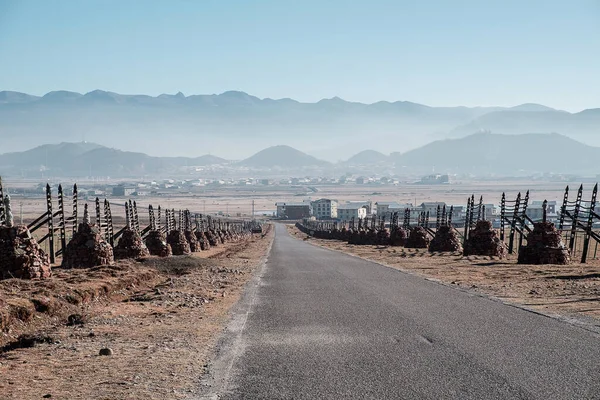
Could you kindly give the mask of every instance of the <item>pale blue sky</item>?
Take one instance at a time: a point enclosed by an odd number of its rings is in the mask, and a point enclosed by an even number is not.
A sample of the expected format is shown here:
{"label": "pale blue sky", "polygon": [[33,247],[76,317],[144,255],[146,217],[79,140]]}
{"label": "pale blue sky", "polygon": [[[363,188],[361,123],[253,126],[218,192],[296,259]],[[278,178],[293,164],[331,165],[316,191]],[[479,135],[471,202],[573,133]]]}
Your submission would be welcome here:
{"label": "pale blue sky", "polygon": [[350,101],[407,100],[432,105],[514,105],[527,102],[536,102],[572,111],[600,107],[600,0],[504,0],[500,1],[472,0],[403,0],[301,0],[213,0],[179,1],[105,0],[50,1],[0,0],[0,90],[15,90],[39,95],[59,89],[87,92],[98,88],[121,93],[154,95],[182,91],[187,95],[242,90],[260,97],[282,98],[289,97],[302,101],[311,101],[338,96]]}

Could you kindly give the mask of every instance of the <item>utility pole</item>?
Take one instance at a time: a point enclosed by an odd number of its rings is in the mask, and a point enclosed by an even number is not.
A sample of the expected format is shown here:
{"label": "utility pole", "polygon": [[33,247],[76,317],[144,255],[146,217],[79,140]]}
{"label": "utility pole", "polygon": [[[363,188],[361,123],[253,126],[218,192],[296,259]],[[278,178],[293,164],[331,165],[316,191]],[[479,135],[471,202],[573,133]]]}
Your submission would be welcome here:
{"label": "utility pole", "polygon": [[255,202],[256,201],[252,200],[252,210],[251,219],[254,220],[255,218]]}
{"label": "utility pole", "polygon": [[20,225],[23,225],[23,202],[20,202]]}

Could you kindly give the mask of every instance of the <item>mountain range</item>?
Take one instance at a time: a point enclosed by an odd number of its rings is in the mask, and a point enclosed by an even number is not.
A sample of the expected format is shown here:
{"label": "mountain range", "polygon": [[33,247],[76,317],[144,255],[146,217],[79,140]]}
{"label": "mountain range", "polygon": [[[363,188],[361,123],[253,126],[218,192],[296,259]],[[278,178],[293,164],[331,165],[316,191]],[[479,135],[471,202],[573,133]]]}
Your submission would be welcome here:
{"label": "mountain range", "polygon": [[82,177],[91,176],[130,177],[144,175],[152,175],[163,176],[176,173],[183,167],[192,166],[208,166],[228,163],[227,160],[211,155],[206,155],[198,157],[153,157],[143,153],[123,151],[88,142],[70,143],[63,142],[55,145],[44,145],[22,152],[0,154],[0,174],[6,174],[39,177],[42,172],[54,176]]}
{"label": "mountain range", "polygon": [[249,152],[255,152],[277,143],[304,149],[322,160],[337,161],[349,154],[368,149],[384,152],[394,149],[403,152],[417,148],[437,139],[460,138],[481,131],[504,134],[543,133],[559,133],[591,145],[599,145],[600,109],[589,109],[574,114],[538,104],[524,104],[514,107],[435,107],[404,101],[389,102],[385,101],[368,104],[346,101],[337,97],[312,103],[304,103],[289,99],[263,99],[238,91],[207,95],[163,94],[155,97],[144,95],[126,95],[98,90],[86,94],[64,91],[50,92],[42,96],[6,91],[0,92],[0,137],[10,139],[3,142],[2,151],[23,151],[33,143],[44,144],[87,141],[124,150],[162,156],[192,156],[199,153],[222,154],[231,159],[242,159]]}
{"label": "mountain range", "polygon": [[272,146],[240,161],[233,161],[210,155],[195,157],[155,157],[139,152],[128,152],[87,142],[42,145],[26,151],[0,154],[0,175],[37,177],[41,175],[77,177],[96,176],[124,177],[189,175],[194,169],[213,169],[213,177],[222,176],[224,169],[242,171],[251,169],[253,175],[261,176],[276,173],[338,175],[348,172],[360,174],[377,173],[393,173],[403,175],[427,174],[432,171],[455,174],[472,174],[478,176],[497,175],[506,176],[542,173],[577,174],[597,175],[597,161],[600,157],[600,147],[589,146],[559,134],[537,134],[507,135],[487,133],[477,133],[463,138],[437,140],[418,148],[401,153],[396,151],[388,155],[372,150],[363,150],[346,160],[334,163],[322,160],[286,145]]}

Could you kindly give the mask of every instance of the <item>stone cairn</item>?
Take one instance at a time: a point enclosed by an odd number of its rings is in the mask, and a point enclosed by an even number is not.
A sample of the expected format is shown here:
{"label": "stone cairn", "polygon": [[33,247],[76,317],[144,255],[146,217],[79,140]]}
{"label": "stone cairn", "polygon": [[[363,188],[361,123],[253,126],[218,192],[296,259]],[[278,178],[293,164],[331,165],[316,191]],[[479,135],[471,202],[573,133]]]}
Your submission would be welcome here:
{"label": "stone cairn", "polygon": [[109,265],[114,263],[113,249],[111,245],[105,241],[101,234],[99,227],[91,223],[87,204],[85,204],[83,221],[79,226],[72,239],[64,250],[61,267],[66,268],[89,268],[102,265]]}
{"label": "stone cairn", "polygon": [[184,233],[185,237],[189,244],[191,252],[198,252],[202,250],[200,243],[191,228],[191,218],[189,210],[186,210],[183,217],[184,219],[183,223],[184,227]]}
{"label": "stone cairn", "polygon": [[196,218],[196,229],[197,227],[195,234],[200,246],[202,251],[208,250],[210,249],[211,245],[207,237],[205,230],[204,222],[202,218],[201,217],[199,222]]}
{"label": "stone cairn", "polygon": [[518,257],[518,264],[557,264],[564,265],[569,263],[570,259],[569,251],[562,242],[560,232],[556,229],[554,224],[547,221],[534,223],[533,231],[527,235],[527,246],[520,246]]}
{"label": "stone cairn", "polygon": [[381,217],[379,221],[378,228],[376,232],[376,239],[377,245],[389,245],[391,236],[389,231],[385,226],[385,217]]}
{"label": "stone cairn", "polygon": [[150,255],[150,253],[136,227],[138,225],[132,222],[134,210],[128,203],[125,204],[126,216],[126,226],[117,244],[114,249],[114,253],[115,259],[136,259],[146,257]]}
{"label": "stone cairn", "polygon": [[499,238],[497,232],[492,227],[492,222],[485,220],[478,220],[474,229],[470,230],[465,244],[463,253],[465,256],[476,255],[488,256],[501,258],[505,257],[506,251],[505,246]]}
{"label": "stone cairn", "polygon": [[14,226],[13,216],[10,201],[10,196],[7,195],[4,199],[4,208],[6,219],[5,226],[0,226],[0,279],[16,278],[27,279],[45,279],[51,276],[50,258],[40,247],[36,240],[31,234],[27,226],[22,225]]}
{"label": "stone cairn", "polygon": [[429,248],[429,252],[453,252],[462,251],[462,245],[459,237],[456,231],[453,227],[446,225],[442,225],[437,229],[434,237],[431,241]]}
{"label": "stone cairn", "polygon": [[425,228],[420,226],[417,226],[411,229],[408,237],[405,243],[405,248],[428,248],[430,243],[429,235]]}
{"label": "stone cairn", "polygon": [[391,227],[390,238],[390,246],[404,246],[408,238],[409,232],[409,225],[410,211],[407,209],[405,209],[404,214],[404,220],[401,226],[399,220],[399,213],[395,211],[392,215]]}
{"label": "stone cairn", "polygon": [[170,215],[167,219],[169,221],[167,228],[168,232],[167,237],[167,242],[171,247],[173,255],[187,255],[191,254],[190,246],[183,231],[177,229],[174,216],[174,210],[171,210]]}
{"label": "stone cairn", "polygon": [[408,235],[407,230],[402,227],[397,226],[392,229],[392,230],[390,234],[390,241],[389,241],[391,246],[404,246],[408,237]]}
{"label": "stone cairn", "polygon": [[149,206],[150,224],[151,228],[145,240],[145,243],[151,255],[162,257],[167,257],[172,255],[172,251],[171,246],[167,243],[167,239],[160,226],[161,212],[160,205],[158,208],[158,220],[156,220],[152,205]]}
{"label": "stone cairn", "polygon": [[208,217],[207,223],[208,225],[206,233],[207,238],[209,242],[210,246],[215,247],[222,243],[219,236],[218,236],[214,227],[214,223],[210,217]]}

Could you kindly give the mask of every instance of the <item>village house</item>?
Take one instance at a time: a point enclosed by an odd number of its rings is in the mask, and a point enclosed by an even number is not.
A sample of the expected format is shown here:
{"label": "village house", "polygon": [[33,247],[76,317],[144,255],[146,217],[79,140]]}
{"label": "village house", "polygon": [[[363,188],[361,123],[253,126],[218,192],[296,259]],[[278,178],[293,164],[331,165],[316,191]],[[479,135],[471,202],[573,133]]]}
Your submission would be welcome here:
{"label": "village house", "polygon": [[112,188],[112,195],[115,196],[119,196],[124,197],[133,195],[137,190],[137,187],[135,186],[118,185]]}
{"label": "village house", "polygon": [[338,219],[342,221],[347,221],[352,220],[353,217],[356,220],[367,217],[367,208],[364,204],[358,203],[349,203],[347,204],[339,205],[337,209],[338,213]]}
{"label": "village house", "polygon": [[413,205],[410,203],[405,204],[401,204],[396,202],[375,202],[375,208],[377,216],[381,217],[385,217],[385,219],[389,221],[391,217],[394,212],[398,212],[399,214],[403,214],[406,209],[413,209]]}
{"label": "village house", "polygon": [[296,220],[310,217],[312,212],[310,203],[300,202],[302,203],[284,202],[279,202],[275,204],[277,208],[276,214],[277,218],[285,219],[289,219]]}
{"label": "village house", "polygon": [[[543,218],[543,201],[533,201],[527,208],[526,213],[528,217],[534,221],[541,221]],[[557,201],[548,201],[546,210],[548,219],[551,220],[557,218],[556,209]]]}
{"label": "village house", "polygon": [[323,198],[323,199],[316,200],[311,203],[313,215],[318,219],[333,219],[337,218],[338,214],[338,202],[335,200],[327,199]]}

